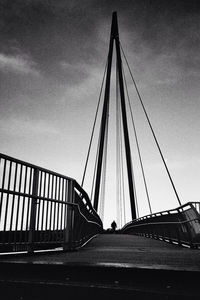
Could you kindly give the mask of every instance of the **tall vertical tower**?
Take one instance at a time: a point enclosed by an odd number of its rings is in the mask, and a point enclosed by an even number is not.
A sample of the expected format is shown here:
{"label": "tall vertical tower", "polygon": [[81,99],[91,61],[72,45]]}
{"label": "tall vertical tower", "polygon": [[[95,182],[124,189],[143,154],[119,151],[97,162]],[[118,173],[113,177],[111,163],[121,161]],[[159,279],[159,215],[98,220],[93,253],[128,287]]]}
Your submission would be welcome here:
{"label": "tall vertical tower", "polygon": [[110,94],[110,84],[112,65],[113,50],[115,44],[116,56],[117,64],[116,64],[118,75],[121,105],[122,119],[123,127],[124,143],[125,147],[126,161],[128,180],[129,191],[130,201],[131,207],[132,219],[136,219],[136,212],[133,177],[132,162],[128,129],[127,120],[126,107],[124,89],[124,85],[122,69],[122,65],[120,45],[119,36],[117,16],[117,12],[113,12],[109,47],[107,68],[106,77],[105,90],[103,108],[101,120],[100,135],[99,149],[98,154],[97,166],[95,186],[94,195],[94,207],[97,211],[99,201],[100,187],[102,178],[102,166],[103,156],[105,149],[104,145],[105,139],[106,125],[108,112],[109,108]]}

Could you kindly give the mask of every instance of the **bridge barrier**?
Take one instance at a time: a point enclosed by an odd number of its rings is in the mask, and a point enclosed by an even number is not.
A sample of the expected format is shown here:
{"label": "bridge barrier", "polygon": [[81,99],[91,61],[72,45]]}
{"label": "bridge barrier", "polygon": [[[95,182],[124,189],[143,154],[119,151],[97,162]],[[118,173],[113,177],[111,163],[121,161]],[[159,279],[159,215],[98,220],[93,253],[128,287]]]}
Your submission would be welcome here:
{"label": "bridge barrier", "polygon": [[200,202],[189,202],[175,209],[164,211],[142,217],[134,220],[125,225],[121,230],[121,233],[139,235],[156,239],[159,239],[173,243],[176,243],[180,245],[187,245],[191,248],[198,248],[200,245]]}
{"label": "bridge barrier", "polygon": [[72,250],[81,246],[92,237],[103,231],[103,226],[100,218],[92,206],[87,194],[74,179],[59,174],[2,154],[0,154],[0,252],[25,251],[32,252],[39,249],[45,249],[61,247],[65,250]]}

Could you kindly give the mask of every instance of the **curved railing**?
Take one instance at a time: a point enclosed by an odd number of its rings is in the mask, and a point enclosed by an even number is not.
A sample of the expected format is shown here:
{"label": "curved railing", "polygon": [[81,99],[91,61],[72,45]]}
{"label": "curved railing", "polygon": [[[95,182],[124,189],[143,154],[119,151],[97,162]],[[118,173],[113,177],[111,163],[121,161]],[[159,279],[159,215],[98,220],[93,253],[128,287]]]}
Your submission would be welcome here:
{"label": "curved railing", "polygon": [[81,246],[91,238],[103,230],[103,226],[100,218],[92,206],[89,198],[87,194],[74,179],[22,161],[0,153],[0,252],[11,251],[26,251],[33,252],[34,250],[61,247],[66,250],[72,250]]}
{"label": "curved railing", "polygon": [[132,221],[128,223],[121,229],[121,233],[139,235],[149,237],[151,238],[164,240],[172,243],[176,243],[180,245],[188,245],[192,248],[198,248],[200,245],[200,202],[189,202],[175,209],[160,212],[145,216]]}

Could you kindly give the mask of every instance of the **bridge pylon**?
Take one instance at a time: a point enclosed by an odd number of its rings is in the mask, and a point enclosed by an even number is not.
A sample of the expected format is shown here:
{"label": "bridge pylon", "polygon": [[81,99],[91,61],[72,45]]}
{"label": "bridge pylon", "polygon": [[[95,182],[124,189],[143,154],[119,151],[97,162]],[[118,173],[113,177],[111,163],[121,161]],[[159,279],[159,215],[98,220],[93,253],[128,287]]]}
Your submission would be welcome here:
{"label": "bridge pylon", "polygon": [[130,201],[131,207],[132,219],[136,219],[136,210],[134,188],[133,173],[132,166],[132,162],[130,146],[128,127],[127,122],[126,105],[125,101],[124,84],[122,68],[122,64],[121,55],[119,35],[118,27],[117,12],[113,12],[112,17],[112,23],[111,28],[109,49],[107,67],[105,88],[103,108],[101,120],[100,134],[100,138],[98,154],[96,175],[94,195],[94,208],[97,212],[98,209],[100,190],[102,175],[103,155],[106,150],[104,146],[106,133],[107,119],[109,110],[110,92],[110,84],[112,65],[113,50],[115,44],[116,56],[116,65],[118,77],[120,94],[121,105],[122,119],[124,139],[125,150],[128,181]]}

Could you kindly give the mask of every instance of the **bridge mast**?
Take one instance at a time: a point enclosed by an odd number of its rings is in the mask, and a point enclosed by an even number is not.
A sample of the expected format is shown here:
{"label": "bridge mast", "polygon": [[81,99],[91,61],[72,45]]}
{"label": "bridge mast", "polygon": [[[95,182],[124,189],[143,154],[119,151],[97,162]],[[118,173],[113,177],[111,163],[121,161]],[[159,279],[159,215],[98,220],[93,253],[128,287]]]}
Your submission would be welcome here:
{"label": "bridge mast", "polygon": [[110,38],[109,50],[108,55],[108,61],[106,79],[105,89],[104,100],[102,116],[101,120],[100,139],[99,149],[98,158],[97,169],[95,186],[94,199],[94,208],[97,212],[98,208],[99,196],[101,179],[102,163],[104,147],[105,133],[106,125],[106,121],[108,113],[110,94],[110,80],[111,76],[112,60],[113,53],[114,33],[114,20],[112,19],[111,31]]}
{"label": "bridge mast", "polygon": [[122,66],[121,55],[119,37],[118,29],[117,14],[115,11],[113,14],[113,18],[115,26],[115,40],[117,59],[117,66],[119,77],[119,83],[121,102],[122,115],[123,127],[124,135],[125,147],[126,159],[127,167],[128,179],[129,187],[129,191],[131,207],[132,219],[135,219],[136,217],[135,199],[133,181],[132,160],[131,155],[129,138],[127,122],[126,109],[125,99],[124,90],[124,86],[122,70]]}
{"label": "bridge mast", "polygon": [[129,188],[130,201],[131,205],[132,219],[135,219],[136,217],[135,198],[133,184],[133,179],[132,162],[131,155],[129,138],[127,120],[125,99],[124,90],[124,86],[122,70],[122,66],[120,46],[119,37],[117,16],[117,12],[113,12],[112,18],[112,22],[110,40],[108,59],[108,64],[106,77],[106,81],[104,101],[101,123],[100,141],[98,157],[97,170],[95,186],[94,203],[94,207],[96,211],[98,208],[99,194],[101,179],[102,162],[104,147],[105,132],[106,124],[106,120],[108,112],[109,105],[110,91],[110,82],[112,62],[113,48],[114,41],[115,41],[117,62],[117,69],[119,77],[119,83],[121,103],[123,128],[124,134],[125,149],[128,178]]}

